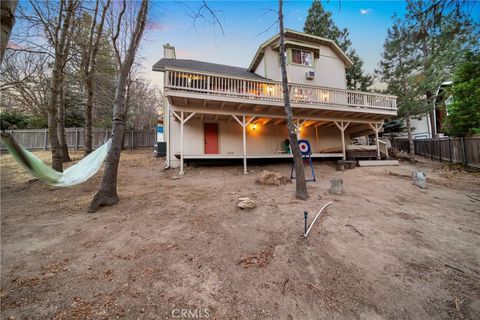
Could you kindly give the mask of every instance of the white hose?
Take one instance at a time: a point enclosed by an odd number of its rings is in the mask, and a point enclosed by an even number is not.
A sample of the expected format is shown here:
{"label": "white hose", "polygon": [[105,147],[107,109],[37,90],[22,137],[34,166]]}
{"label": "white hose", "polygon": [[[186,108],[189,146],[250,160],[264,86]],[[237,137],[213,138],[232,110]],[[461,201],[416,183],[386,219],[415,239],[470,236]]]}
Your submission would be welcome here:
{"label": "white hose", "polygon": [[307,237],[314,224],[319,216],[323,210],[331,204],[334,202],[332,201],[330,202],[329,202],[322,207],[315,217],[313,221],[304,235],[305,239]]}

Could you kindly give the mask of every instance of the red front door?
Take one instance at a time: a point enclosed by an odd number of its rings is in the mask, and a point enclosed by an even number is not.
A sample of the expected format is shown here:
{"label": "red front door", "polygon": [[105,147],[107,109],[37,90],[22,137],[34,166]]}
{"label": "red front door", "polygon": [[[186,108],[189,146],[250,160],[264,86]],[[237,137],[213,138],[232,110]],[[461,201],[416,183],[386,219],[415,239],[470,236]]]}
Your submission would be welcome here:
{"label": "red front door", "polygon": [[217,154],[219,153],[218,144],[218,124],[216,123],[204,123],[205,150],[205,154]]}

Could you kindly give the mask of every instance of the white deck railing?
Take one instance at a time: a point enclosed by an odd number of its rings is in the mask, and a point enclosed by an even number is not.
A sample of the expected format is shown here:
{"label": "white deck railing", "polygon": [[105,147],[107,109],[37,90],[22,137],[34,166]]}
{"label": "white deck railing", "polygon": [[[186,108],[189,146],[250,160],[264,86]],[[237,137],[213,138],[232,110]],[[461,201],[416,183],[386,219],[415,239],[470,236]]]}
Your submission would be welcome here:
{"label": "white deck railing", "polygon": [[[172,90],[178,90],[249,99],[256,99],[280,102],[283,100],[282,86],[280,82],[268,82],[253,80],[245,80],[231,77],[207,75],[203,74],[174,71],[167,71],[166,83],[165,88]],[[396,112],[396,96],[340,89],[293,84],[289,84],[290,98],[292,103],[332,106],[375,109]]]}

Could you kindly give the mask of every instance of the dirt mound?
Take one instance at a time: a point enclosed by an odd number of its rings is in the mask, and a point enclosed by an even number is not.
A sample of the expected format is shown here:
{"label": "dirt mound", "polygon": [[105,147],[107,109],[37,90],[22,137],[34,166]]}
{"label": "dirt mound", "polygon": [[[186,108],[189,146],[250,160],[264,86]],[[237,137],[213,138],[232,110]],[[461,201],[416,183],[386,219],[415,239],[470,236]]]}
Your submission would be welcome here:
{"label": "dirt mound", "polygon": [[283,174],[265,170],[264,169],[256,179],[255,182],[259,184],[268,185],[284,185],[292,182],[291,181],[287,176]]}

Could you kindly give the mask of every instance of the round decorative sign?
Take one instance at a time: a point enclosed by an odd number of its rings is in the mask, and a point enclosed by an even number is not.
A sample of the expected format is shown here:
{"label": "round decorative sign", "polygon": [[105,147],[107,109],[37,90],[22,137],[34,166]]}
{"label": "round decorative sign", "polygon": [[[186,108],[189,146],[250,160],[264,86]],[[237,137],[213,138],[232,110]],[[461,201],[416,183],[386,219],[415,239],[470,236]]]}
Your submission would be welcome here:
{"label": "round decorative sign", "polygon": [[311,153],[311,148],[309,143],[308,140],[299,140],[298,142],[299,148],[303,156],[304,155],[310,155]]}

